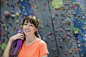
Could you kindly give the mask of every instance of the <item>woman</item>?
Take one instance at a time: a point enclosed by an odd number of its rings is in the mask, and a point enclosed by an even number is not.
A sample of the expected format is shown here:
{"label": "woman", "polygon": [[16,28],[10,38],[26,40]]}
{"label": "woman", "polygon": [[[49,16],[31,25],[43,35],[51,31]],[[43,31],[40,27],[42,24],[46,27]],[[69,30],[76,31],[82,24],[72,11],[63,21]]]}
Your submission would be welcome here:
{"label": "woman", "polygon": [[[12,57],[48,57],[49,51],[48,53],[47,45],[44,41],[40,39],[40,37],[38,33],[39,23],[38,19],[34,16],[28,16],[26,17],[25,17],[22,24],[23,28],[23,32],[17,34],[9,38],[9,40],[6,48],[4,52],[2,57],[10,57],[8,56]],[[11,42],[15,43],[15,44],[11,44],[13,43]],[[22,40],[23,41],[20,40],[21,38]],[[15,49],[14,47],[16,45]],[[10,46],[13,45],[12,47]],[[16,55],[17,52],[17,56]],[[19,43],[21,44],[18,44]]]}

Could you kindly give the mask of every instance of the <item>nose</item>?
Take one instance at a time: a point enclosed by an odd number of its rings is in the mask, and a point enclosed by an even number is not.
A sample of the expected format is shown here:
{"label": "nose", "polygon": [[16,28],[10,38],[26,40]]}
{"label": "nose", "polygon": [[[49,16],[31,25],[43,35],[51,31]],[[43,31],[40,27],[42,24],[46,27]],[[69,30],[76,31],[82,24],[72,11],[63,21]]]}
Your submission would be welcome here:
{"label": "nose", "polygon": [[29,25],[27,25],[26,28],[29,29]]}

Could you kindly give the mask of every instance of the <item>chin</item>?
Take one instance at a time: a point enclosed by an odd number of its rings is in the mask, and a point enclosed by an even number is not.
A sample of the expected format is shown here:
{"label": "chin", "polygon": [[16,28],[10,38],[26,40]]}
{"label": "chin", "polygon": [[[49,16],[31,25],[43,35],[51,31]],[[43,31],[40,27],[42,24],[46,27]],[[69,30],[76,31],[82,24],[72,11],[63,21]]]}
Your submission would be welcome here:
{"label": "chin", "polygon": [[31,33],[25,33],[25,35],[31,35]]}

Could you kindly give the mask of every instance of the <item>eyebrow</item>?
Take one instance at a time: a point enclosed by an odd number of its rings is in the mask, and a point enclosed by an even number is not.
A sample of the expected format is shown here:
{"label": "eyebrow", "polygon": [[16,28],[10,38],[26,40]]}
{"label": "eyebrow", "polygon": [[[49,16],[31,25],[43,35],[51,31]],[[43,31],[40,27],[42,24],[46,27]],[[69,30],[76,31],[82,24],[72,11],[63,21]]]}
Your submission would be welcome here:
{"label": "eyebrow", "polygon": [[[24,22],[24,24],[26,23],[28,22]],[[30,22],[30,24],[31,24],[31,23]],[[32,25],[33,25],[33,24],[32,23]]]}

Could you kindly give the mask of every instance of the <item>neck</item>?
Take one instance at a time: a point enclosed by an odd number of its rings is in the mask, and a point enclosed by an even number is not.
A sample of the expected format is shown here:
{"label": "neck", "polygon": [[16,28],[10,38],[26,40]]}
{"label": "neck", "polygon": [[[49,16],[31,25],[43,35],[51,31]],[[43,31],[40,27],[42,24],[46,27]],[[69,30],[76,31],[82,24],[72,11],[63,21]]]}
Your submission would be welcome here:
{"label": "neck", "polygon": [[38,38],[34,35],[32,36],[26,36],[26,43],[32,42],[36,40]]}

